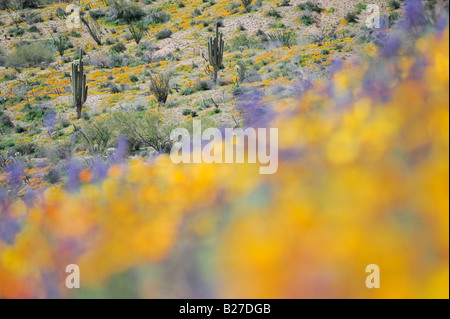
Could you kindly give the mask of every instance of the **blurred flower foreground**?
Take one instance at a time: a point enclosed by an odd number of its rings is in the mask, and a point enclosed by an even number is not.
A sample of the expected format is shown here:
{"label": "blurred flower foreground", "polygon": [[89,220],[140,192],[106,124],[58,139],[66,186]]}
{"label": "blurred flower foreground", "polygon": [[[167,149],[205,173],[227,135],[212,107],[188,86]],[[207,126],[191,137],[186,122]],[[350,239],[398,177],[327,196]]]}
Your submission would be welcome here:
{"label": "blurred flower foreground", "polygon": [[[102,297],[183,298],[221,297],[231,298],[449,298],[449,30],[441,28],[419,38],[393,34],[380,51],[368,45],[366,61],[356,65],[337,65],[329,80],[315,83],[296,98],[282,101],[275,105],[269,127],[279,127],[279,169],[275,175],[259,175],[259,164],[173,164],[168,156],[161,156],[153,163],[131,161],[125,164],[109,164],[105,179],[96,178],[95,169],[80,172],[78,189],[51,188],[26,199],[14,201],[4,195],[0,200],[0,298],[79,298]],[[65,284],[67,264],[76,264],[80,267],[81,289],[68,289]],[[377,264],[380,270],[380,288],[368,289],[365,284],[368,264]]]}

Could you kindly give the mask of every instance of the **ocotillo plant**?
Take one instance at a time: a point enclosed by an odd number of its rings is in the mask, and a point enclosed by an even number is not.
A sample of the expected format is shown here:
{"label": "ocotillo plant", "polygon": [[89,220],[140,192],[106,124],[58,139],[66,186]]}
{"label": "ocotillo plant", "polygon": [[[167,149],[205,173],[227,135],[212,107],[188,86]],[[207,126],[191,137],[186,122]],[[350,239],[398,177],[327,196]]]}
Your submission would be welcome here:
{"label": "ocotillo plant", "polygon": [[218,71],[222,63],[223,59],[224,41],[221,33],[218,29],[218,24],[216,21],[216,33],[215,37],[210,37],[209,39],[208,46],[209,62],[213,69],[213,77],[214,83],[217,83],[217,77]]}
{"label": "ocotillo plant", "polygon": [[71,78],[72,85],[72,89],[73,101],[76,108],[77,115],[77,119],[81,119],[81,115],[82,105],[86,102],[88,91],[88,86],[86,86],[86,74],[84,74],[84,64],[82,60],[83,56],[83,51],[84,50],[80,49],[80,60],[72,62],[72,80]]}

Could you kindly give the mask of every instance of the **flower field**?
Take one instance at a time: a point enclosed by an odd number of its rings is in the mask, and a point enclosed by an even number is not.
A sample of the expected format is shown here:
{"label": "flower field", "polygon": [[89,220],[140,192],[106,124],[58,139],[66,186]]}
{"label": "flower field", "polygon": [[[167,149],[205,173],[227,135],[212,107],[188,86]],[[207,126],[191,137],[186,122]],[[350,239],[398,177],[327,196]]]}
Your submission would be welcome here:
{"label": "flower field", "polygon": [[[68,185],[48,186],[14,200],[0,189],[0,298],[73,298],[110,297],[167,298],[449,298],[449,23],[415,36],[418,26],[416,16],[407,16],[399,29],[391,33],[385,47],[364,46],[365,58],[359,62],[347,61],[333,62],[330,77],[307,83],[292,84],[295,95],[286,99],[274,99],[270,115],[256,125],[279,128],[279,169],[275,175],[259,175],[257,164],[173,164],[168,155],[160,155],[151,163],[139,159],[98,161],[87,169],[74,163],[67,170]],[[266,110],[270,102],[254,99],[242,108],[243,119],[249,126],[257,120],[251,111]],[[66,267],[70,264],[80,265],[81,289],[71,289],[65,287]],[[366,284],[366,265],[379,265],[381,282],[379,289],[367,289]],[[4,181],[11,183],[22,178],[14,167],[3,174]],[[261,54],[257,59],[272,59]]]}

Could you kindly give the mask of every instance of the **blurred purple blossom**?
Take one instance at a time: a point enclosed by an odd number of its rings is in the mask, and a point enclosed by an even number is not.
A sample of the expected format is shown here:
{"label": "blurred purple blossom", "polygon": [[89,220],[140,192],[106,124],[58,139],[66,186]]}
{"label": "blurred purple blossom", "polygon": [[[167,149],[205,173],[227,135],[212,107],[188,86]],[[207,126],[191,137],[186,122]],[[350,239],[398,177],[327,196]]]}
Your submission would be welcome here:
{"label": "blurred purple blossom", "polygon": [[107,177],[107,173],[109,168],[109,165],[99,158],[100,159],[95,160],[91,167],[91,168],[93,175],[93,182],[101,181],[102,180]]}
{"label": "blurred purple blossom", "polygon": [[381,53],[382,57],[387,58],[391,58],[396,56],[397,55],[402,43],[401,40],[400,35],[396,33],[392,33],[385,37],[383,42],[380,54]]}
{"label": "blurred purple blossom", "polygon": [[414,32],[420,32],[427,23],[428,22],[426,14],[423,0],[410,0],[406,2],[405,9],[405,14],[403,18],[399,23],[399,27],[407,31]]}
{"label": "blurred purple blossom", "polygon": [[13,190],[17,190],[23,184],[24,172],[24,167],[22,163],[20,162],[15,162],[11,164],[5,169],[5,173],[7,174],[7,179],[10,186]]}
{"label": "blurred purple blossom", "polygon": [[67,190],[72,191],[73,191],[77,190],[80,184],[79,175],[81,170],[80,166],[77,162],[73,161],[69,163],[67,170],[67,182],[66,186]]}
{"label": "blurred purple blossom", "polygon": [[128,142],[126,136],[122,135],[119,138],[116,150],[112,155],[109,160],[112,164],[118,164],[123,162],[126,158],[127,153],[128,149]]}
{"label": "blurred purple blossom", "polygon": [[237,109],[243,112],[244,121],[244,125],[247,126],[256,128],[261,127],[266,127],[268,126],[273,114],[273,112],[268,105],[263,102],[264,92],[257,90],[245,91],[240,97],[240,100],[237,105]]}

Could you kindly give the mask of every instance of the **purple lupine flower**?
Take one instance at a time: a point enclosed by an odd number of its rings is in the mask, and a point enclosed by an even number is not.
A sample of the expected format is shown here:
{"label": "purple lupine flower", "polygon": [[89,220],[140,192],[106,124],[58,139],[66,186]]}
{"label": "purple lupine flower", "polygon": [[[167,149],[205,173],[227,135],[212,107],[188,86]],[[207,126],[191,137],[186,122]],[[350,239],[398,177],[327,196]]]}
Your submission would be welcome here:
{"label": "purple lupine flower", "polygon": [[305,92],[312,89],[313,87],[313,80],[310,78],[298,78],[294,85],[293,86],[293,93],[296,98],[300,98]]}
{"label": "purple lupine flower", "polygon": [[268,105],[264,104],[262,100],[265,94],[261,91],[255,90],[251,90],[253,91],[244,92],[240,98],[240,101],[237,105],[237,109],[243,112],[244,116],[244,124],[247,126],[256,128],[259,127],[267,127],[273,114]]}
{"label": "purple lupine flower", "polygon": [[416,32],[421,30],[427,23],[427,19],[424,5],[423,0],[409,0],[405,6],[405,14],[403,18],[399,23],[400,27],[408,31]]}
{"label": "purple lupine flower", "polygon": [[58,287],[58,283],[59,279],[57,278],[57,274],[53,272],[42,272],[41,275],[44,285],[47,299],[55,299],[60,297],[60,295]]}
{"label": "purple lupine flower", "polygon": [[342,70],[343,66],[343,62],[341,58],[339,58],[337,59],[332,61],[332,63],[330,67],[330,74],[333,75],[337,72],[341,70]]}
{"label": "purple lupine flower", "polygon": [[[440,14],[435,24],[435,29],[437,33],[441,34],[445,31],[449,24],[448,15],[447,13],[444,13]],[[448,7],[447,10],[448,12]]]}
{"label": "purple lupine flower", "polygon": [[382,57],[387,58],[391,58],[397,56],[398,52],[401,47],[402,44],[400,35],[396,33],[392,33],[385,37],[384,40],[381,45],[381,49],[380,52]]}
{"label": "purple lupine flower", "polygon": [[114,164],[118,164],[124,161],[126,158],[127,153],[128,149],[128,142],[126,136],[122,135],[119,138],[116,150],[112,156],[110,158],[110,162]]}
{"label": "purple lupine flower", "polygon": [[73,161],[69,163],[67,170],[67,182],[66,186],[67,190],[72,191],[73,191],[77,190],[80,185],[79,175],[81,170],[80,166],[77,162]]}
{"label": "purple lupine flower", "polygon": [[99,158],[100,159],[95,160],[91,167],[91,168],[93,175],[93,182],[101,181],[102,180],[107,177],[107,173],[109,168],[109,165]]}
{"label": "purple lupine flower", "polygon": [[24,171],[24,167],[22,163],[20,162],[14,162],[7,167],[5,171],[7,174],[7,179],[9,183],[10,187],[16,190],[23,184]]}
{"label": "purple lupine flower", "polygon": [[3,212],[3,213],[8,211],[9,205],[8,200],[8,196],[6,191],[1,187],[0,188],[0,209],[1,207],[0,213]]}
{"label": "purple lupine flower", "polygon": [[370,97],[375,100],[382,99],[380,100],[386,101],[389,99],[391,90],[389,88],[389,84],[391,76],[382,65],[376,65],[369,71],[365,75],[362,82],[363,94]]}
{"label": "purple lupine flower", "polygon": [[8,244],[13,244],[16,234],[20,231],[21,227],[21,223],[10,215],[7,209],[6,196],[6,194],[2,195],[2,192],[0,192],[0,201],[2,205],[2,209],[0,212],[0,240]]}
{"label": "purple lupine flower", "polygon": [[51,136],[54,132],[55,131],[54,128],[56,124],[56,114],[55,112],[51,112],[44,118],[43,122],[44,126],[47,130],[47,133]]}
{"label": "purple lupine flower", "polygon": [[34,190],[30,189],[32,190],[28,190],[23,198],[25,203],[28,208],[32,207],[34,202],[37,197],[38,193],[38,191]]}

